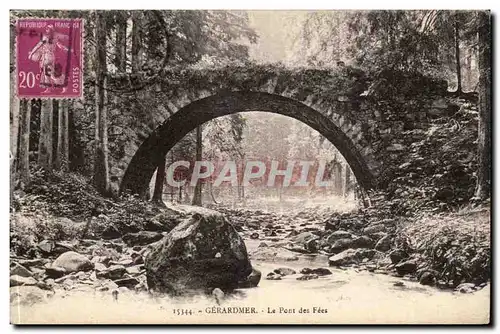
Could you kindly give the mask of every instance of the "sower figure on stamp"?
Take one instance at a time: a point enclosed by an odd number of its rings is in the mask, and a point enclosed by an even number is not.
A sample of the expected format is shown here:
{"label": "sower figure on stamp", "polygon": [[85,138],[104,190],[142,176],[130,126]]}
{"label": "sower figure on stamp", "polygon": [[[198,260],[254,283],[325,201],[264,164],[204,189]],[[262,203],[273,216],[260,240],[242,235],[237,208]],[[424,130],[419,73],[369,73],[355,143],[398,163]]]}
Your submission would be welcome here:
{"label": "sower figure on stamp", "polygon": [[45,30],[45,33],[42,34],[40,42],[36,44],[29,54],[28,59],[39,62],[40,68],[40,85],[47,88],[41,93],[48,93],[52,87],[63,87],[63,93],[67,90],[64,85],[65,75],[63,69],[63,65],[57,61],[56,53],[56,49],[59,48],[67,52],[69,51],[69,48],[62,44],[63,41],[67,41],[69,37],[67,35],[59,33],[55,31],[53,25],[48,25]]}

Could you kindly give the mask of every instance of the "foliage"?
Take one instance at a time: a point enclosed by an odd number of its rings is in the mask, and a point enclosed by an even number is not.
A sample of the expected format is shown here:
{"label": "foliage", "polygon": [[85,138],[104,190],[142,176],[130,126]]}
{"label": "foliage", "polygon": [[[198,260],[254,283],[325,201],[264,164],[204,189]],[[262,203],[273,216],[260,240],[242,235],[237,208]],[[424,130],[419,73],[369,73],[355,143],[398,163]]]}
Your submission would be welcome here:
{"label": "foliage", "polygon": [[407,238],[410,250],[420,255],[420,267],[435,270],[439,273],[437,278],[454,287],[461,283],[473,283],[477,284],[485,282],[490,279],[491,272],[490,263],[490,219],[489,210],[481,209],[472,211],[470,207],[451,214],[428,215],[409,221],[401,226],[398,232],[399,238]]}

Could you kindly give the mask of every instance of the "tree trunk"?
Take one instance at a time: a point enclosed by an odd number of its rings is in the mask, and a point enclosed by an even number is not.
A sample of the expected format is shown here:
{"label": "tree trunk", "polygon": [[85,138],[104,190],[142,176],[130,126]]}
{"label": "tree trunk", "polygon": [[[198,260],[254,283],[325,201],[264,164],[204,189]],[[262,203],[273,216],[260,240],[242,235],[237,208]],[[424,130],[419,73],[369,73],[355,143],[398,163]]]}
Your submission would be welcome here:
{"label": "tree trunk", "polygon": [[93,182],[99,192],[106,194],[109,190],[109,180],[107,139],[107,113],[105,103],[105,94],[106,74],[107,70],[106,63],[106,29],[105,12],[98,10],[96,21],[97,58],[96,69],[96,110],[95,137],[95,157]]}
{"label": "tree trunk", "polygon": [[20,118],[19,141],[19,149],[17,162],[17,166],[20,180],[23,187],[30,182],[29,159],[30,130],[31,114],[31,110],[32,102],[30,101],[23,100],[20,106]]}
{"label": "tree trunk", "polygon": [[51,99],[41,100],[40,127],[40,132],[38,152],[38,164],[42,167],[47,170],[52,170],[53,152],[52,140],[53,124],[53,102]]}
{"label": "tree trunk", "polygon": [[479,32],[478,37],[479,57],[478,61],[479,73],[479,109],[478,144],[478,152],[479,162],[477,176],[477,182],[475,195],[478,199],[482,200],[490,197],[491,169],[491,71],[490,26],[490,11],[479,12]]}
{"label": "tree trunk", "polygon": [[132,12],[132,25],[133,23],[132,32],[132,45],[131,56],[132,72],[136,72],[140,71],[142,63],[142,49],[141,45],[142,27],[142,13],[136,10]]}
{"label": "tree trunk", "polygon": [[157,170],[154,191],[152,201],[158,204],[164,205],[163,198],[163,192],[165,176],[166,162],[166,157],[163,157],[159,162]]}
{"label": "tree trunk", "polygon": [[337,162],[334,167],[334,185],[335,191],[337,195],[342,195],[342,164],[339,162]]}
{"label": "tree trunk", "polygon": [[349,167],[350,166],[345,166],[345,172],[344,191],[344,197],[346,197],[350,194],[349,193],[351,186],[351,171]]}
{"label": "tree trunk", "polygon": [[455,18],[454,28],[455,42],[455,51],[456,63],[457,85],[457,95],[459,96],[462,92],[462,80],[461,75],[460,46],[459,25],[458,18]]}
{"label": "tree trunk", "polygon": [[[202,159],[202,129],[199,125],[196,129],[196,161],[201,161]],[[192,205],[202,206],[202,184],[201,180],[198,180],[195,187],[193,198]]]}
{"label": "tree trunk", "polygon": [[11,76],[10,107],[10,160],[11,164],[10,165],[12,177],[15,179],[16,164],[16,160],[18,148],[19,135],[20,119],[20,101],[15,95],[15,85],[12,84],[16,82],[15,77],[15,70]]}
{"label": "tree trunk", "polygon": [[126,62],[127,58],[126,51],[127,41],[126,37],[127,33],[127,11],[118,11],[116,15],[116,35],[115,58],[115,65],[119,72],[126,72]]}
{"label": "tree trunk", "polygon": [[68,169],[68,161],[69,157],[68,146],[68,101],[63,100],[59,102],[58,117],[58,123],[57,144],[56,157],[55,164],[57,169],[66,170]]}

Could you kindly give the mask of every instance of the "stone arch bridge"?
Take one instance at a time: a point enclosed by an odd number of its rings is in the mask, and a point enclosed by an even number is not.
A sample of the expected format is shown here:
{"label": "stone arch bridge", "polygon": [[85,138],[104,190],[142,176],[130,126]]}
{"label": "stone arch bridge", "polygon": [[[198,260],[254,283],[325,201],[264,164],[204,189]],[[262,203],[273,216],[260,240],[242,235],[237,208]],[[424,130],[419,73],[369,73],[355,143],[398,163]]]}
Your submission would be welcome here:
{"label": "stone arch bridge", "polygon": [[344,68],[335,70],[321,69],[298,69],[292,70],[277,66],[242,66],[200,70],[195,68],[173,69],[165,72],[144,89],[134,91],[123,88],[134,82],[132,77],[114,77],[109,80],[108,102],[109,164],[111,190],[115,194],[125,191],[144,193],[160,159],[183,137],[198,126],[215,118],[239,112],[252,111],[262,111],[276,113],[294,118],[312,127],[333,143],[349,164],[359,184],[365,189],[383,187],[389,176],[389,165],[398,161],[398,155],[407,149],[404,144],[405,131],[417,128],[425,128],[430,118],[450,112],[453,108],[445,98],[446,89],[432,81],[417,84],[422,90],[410,96],[396,96],[386,89],[390,83],[382,81],[382,91],[360,71],[352,68]]}

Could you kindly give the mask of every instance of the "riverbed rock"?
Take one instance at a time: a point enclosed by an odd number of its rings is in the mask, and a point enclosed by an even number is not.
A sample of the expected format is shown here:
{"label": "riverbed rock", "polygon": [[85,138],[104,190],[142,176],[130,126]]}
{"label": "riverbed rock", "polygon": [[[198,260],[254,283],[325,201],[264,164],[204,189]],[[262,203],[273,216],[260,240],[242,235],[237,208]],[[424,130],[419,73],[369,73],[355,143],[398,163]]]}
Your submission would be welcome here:
{"label": "riverbed rock", "polygon": [[385,232],[386,230],[386,229],[385,225],[381,224],[377,224],[375,225],[370,225],[365,228],[364,227],[363,233],[366,234],[371,234],[379,232]]}
{"label": "riverbed rock", "polygon": [[204,289],[217,287],[223,290],[230,290],[238,287],[238,282],[243,281],[252,273],[252,267],[248,258],[247,251],[243,240],[225,217],[219,212],[198,207],[190,218],[185,220],[178,225],[159,242],[151,246],[152,249],[145,258],[145,266],[148,286],[151,290],[175,294],[181,294],[187,289]]}
{"label": "riverbed rock", "polygon": [[139,231],[141,232],[133,233],[128,233],[122,237],[123,241],[130,247],[139,245],[140,246],[147,245],[155,242],[158,241],[164,237],[161,233],[149,231]]}
{"label": "riverbed rock", "polygon": [[420,275],[419,279],[419,283],[423,285],[431,285],[429,286],[435,285],[437,281],[437,277],[433,271],[425,271]]}
{"label": "riverbed rock", "polygon": [[305,274],[314,274],[320,276],[322,276],[331,275],[332,273],[329,269],[325,268],[315,268],[313,269],[309,268],[305,268],[301,270],[300,273]]}
{"label": "riverbed rock", "polygon": [[262,275],[260,271],[254,268],[253,268],[251,273],[244,281],[240,281],[238,284],[238,288],[250,288],[257,287],[261,279]]}
{"label": "riverbed rock", "polygon": [[304,280],[318,279],[318,275],[314,274],[305,274],[301,276],[296,278],[298,280],[302,280],[306,281]]}
{"label": "riverbed rock", "polygon": [[34,274],[25,267],[19,264],[20,263],[13,262],[10,267],[10,275],[17,275],[25,277],[32,277],[33,275]]}
{"label": "riverbed rock", "polygon": [[266,280],[280,280],[282,279],[282,275],[272,272],[270,273],[268,273],[266,277]]}
{"label": "riverbed rock", "polygon": [[329,266],[343,266],[355,264],[360,262],[364,259],[372,259],[376,252],[371,249],[367,249],[361,248],[359,249],[348,249],[344,251],[329,258]]}
{"label": "riverbed rock", "polygon": [[385,252],[391,249],[391,245],[392,241],[391,237],[388,235],[387,235],[383,237],[376,243],[375,248],[375,250],[382,251],[380,252]]}
{"label": "riverbed rock", "polygon": [[278,268],[273,270],[273,271],[278,274],[282,276],[292,275],[296,274],[296,271],[290,268],[285,267],[282,267]]}
{"label": "riverbed rock", "polygon": [[111,225],[106,226],[103,231],[101,235],[103,239],[116,239],[121,237],[122,235],[120,232],[114,225],[110,224]]}
{"label": "riverbed rock", "polygon": [[73,251],[69,251],[62,254],[53,262],[52,267],[59,267],[64,269],[68,273],[74,272],[91,270],[94,266],[92,262],[85,256]]}
{"label": "riverbed rock", "polygon": [[37,284],[37,280],[35,278],[31,277],[26,277],[17,275],[14,275],[10,276],[10,285],[11,287],[16,286],[33,286]]}
{"label": "riverbed rock", "polygon": [[330,248],[330,252],[334,254],[337,254],[347,249],[351,248],[353,243],[353,239],[347,238],[345,239],[339,239],[333,242],[332,246]]}
{"label": "riverbed rock", "polygon": [[105,278],[115,280],[121,278],[126,272],[126,268],[122,265],[113,265],[101,271],[97,272],[96,277],[99,278]]}
{"label": "riverbed rock", "polygon": [[332,245],[336,240],[345,239],[350,239],[352,238],[352,234],[346,231],[340,230],[338,230],[328,235],[326,239],[323,241],[327,244]]}
{"label": "riverbed rock", "polygon": [[255,239],[253,240],[259,239],[259,233],[255,232],[250,235],[250,239]]}
{"label": "riverbed rock", "polygon": [[408,258],[408,254],[404,251],[400,249],[394,249],[389,255],[391,260],[393,264],[397,264],[401,261],[407,258]]}
{"label": "riverbed rock", "polygon": [[140,283],[138,279],[134,277],[125,277],[127,278],[123,278],[115,280],[114,279],[114,283],[120,287],[126,287],[130,289],[134,289],[135,286]]}
{"label": "riverbed rock", "polygon": [[65,276],[67,273],[65,269],[61,267],[56,267],[53,266],[45,268],[45,273],[49,278],[56,279]]}
{"label": "riverbed rock", "polygon": [[364,235],[354,239],[352,242],[352,248],[366,248],[370,249],[374,247],[375,243],[370,237]]}
{"label": "riverbed rock", "polygon": [[395,266],[395,268],[399,275],[402,275],[411,274],[415,272],[417,268],[417,264],[413,261],[409,260],[398,264]]}
{"label": "riverbed rock", "polygon": [[462,283],[455,288],[455,290],[461,293],[471,293],[476,291],[476,288],[475,284],[471,283]]}

